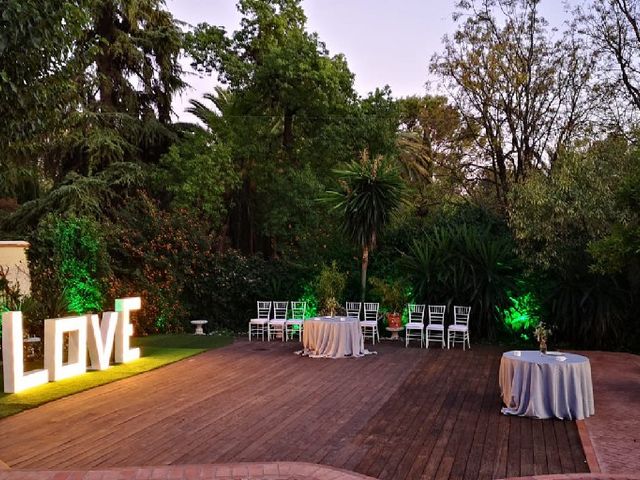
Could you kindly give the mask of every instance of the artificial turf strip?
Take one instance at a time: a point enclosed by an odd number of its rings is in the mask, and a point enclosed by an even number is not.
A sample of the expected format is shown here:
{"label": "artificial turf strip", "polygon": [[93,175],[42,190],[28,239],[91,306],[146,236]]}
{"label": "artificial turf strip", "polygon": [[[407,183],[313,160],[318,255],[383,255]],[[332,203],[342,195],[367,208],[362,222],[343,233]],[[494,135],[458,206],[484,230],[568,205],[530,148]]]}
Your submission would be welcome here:
{"label": "artificial turf strip", "polygon": [[227,336],[160,335],[133,339],[133,344],[141,347],[142,355],[140,359],[125,364],[113,365],[103,371],[91,371],[79,376],[35,387],[16,394],[0,393],[0,419],[30,408],[101,385],[136,375],[169,364],[211,349],[224,346],[232,342],[232,338]]}

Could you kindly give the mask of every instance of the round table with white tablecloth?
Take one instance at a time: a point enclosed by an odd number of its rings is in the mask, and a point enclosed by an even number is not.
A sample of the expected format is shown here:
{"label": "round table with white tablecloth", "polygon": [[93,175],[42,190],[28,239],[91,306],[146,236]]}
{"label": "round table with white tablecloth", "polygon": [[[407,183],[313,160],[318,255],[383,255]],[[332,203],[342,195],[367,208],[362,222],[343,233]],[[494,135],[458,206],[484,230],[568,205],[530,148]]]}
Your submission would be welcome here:
{"label": "round table with white tablecloth", "polygon": [[358,319],[347,317],[317,317],[305,320],[302,339],[304,349],[303,354],[312,357],[339,358],[348,356],[359,357],[366,354],[363,337]]}
{"label": "round table with white tablecloth", "polygon": [[503,354],[500,365],[499,380],[502,398],[506,407],[502,409],[503,414],[507,414],[540,418],[552,418],[578,420],[594,415],[594,403],[590,364],[588,358],[577,354],[554,352],[543,354],[538,351],[511,351]]}

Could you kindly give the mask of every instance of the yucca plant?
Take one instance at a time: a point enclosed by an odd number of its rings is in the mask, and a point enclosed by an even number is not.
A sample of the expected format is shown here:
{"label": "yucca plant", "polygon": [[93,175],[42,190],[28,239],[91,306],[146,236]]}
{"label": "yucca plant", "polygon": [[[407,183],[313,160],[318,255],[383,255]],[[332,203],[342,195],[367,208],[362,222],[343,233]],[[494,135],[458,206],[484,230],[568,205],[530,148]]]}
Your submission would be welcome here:
{"label": "yucca plant", "polygon": [[365,150],[359,160],[350,162],[340,169],[334,171],[339,177],[339,189],[332,191],[328,191],[322,199],[340,214],[342,232],[355,244],[361,249],[361,300],[365,299],[368,266],[370,252],[375,248],[379,234],[391,220],[392,216],[401,204],[403,200],[403,183],[397,170],[390,161],[380,156],[371,159]]}
{"label": "yucca plant", "polygon": [[564,276],[556,275],[552,277],[545,300],[548,305],[553,322],[559,329],[559,337],[572,343],[589,347],[604,347],[619,348],[623,340],[624,326],[629,317],[632,301],[629,291],[620,284],[615,277],[596,274],[588,272],[575,273],[571,276]]}
{"label": "yucca plant", "polygon": [[509,305],[509,292],[514,290],[519,272],[518,263],[509,239],[491,234],[488,229],[473,227],[462,224],[445,227],[436,227],[427,232],[424,237],[414,241],[403,261],[403,268],[411,280],[416,294],[416,298],[425,302],[452,305],[471,305],[474,321],[471,325],[476,334],[492,337],[496,335],[496,313]]}

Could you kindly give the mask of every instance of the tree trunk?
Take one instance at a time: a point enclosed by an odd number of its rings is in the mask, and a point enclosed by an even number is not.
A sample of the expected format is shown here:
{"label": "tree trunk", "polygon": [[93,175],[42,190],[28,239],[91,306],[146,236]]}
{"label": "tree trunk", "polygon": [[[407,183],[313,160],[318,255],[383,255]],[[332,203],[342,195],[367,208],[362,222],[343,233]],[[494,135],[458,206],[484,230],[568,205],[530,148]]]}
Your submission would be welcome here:
{"label": "tree trunk", "polygon": [[103,2],[96,19],[94,28],[97,35],[103,40],[97,53],[96,58],[96,72],[98,80],[99,102],[102,111],[110,112],[115,110],[117,102],[117,95],[114,89],[115,78],[117,74],[114,59],[110,49],[115,40],[115,29],[113,23],[115,15],[114,7],[111,2]]}
{"label": "tree trunk", "polygon": [[367,273],[369,258],[369,246],[363,246],[362,254],[361,277],[361,301],[364,302],[365,300],[366,285],[367,279]]}

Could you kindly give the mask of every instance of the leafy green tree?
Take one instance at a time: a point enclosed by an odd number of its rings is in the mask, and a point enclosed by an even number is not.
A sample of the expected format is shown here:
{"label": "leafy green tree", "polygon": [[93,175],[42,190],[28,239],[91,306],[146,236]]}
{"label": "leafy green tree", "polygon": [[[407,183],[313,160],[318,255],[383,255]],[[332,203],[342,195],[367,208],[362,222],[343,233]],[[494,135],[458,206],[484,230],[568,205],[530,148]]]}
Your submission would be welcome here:
{"label": "leafy green tree", "polygon": [[313,119],[313,128],[321,128],[322,123],[332,120],[330,116],[344,114],[350,102],[354,101],[353,78],[342,55],[330,57],[326,48],[317,35],[306,32],[306,17],[299,0],[239,0],[238,9],[242,16],[240,29],[229,36],[222,28],[201,24],[187,38],[187,50],[194,60],[194,65],[205,71],[216,71],[220,80],[236,95],[247,115],[266,115],[278,120],[277,128],[281,139],[281,151],[287,160],[297,159],[296,137],[302,137],[309,132],[310,124],[303,119]]}
{"label": "leafy green tree", "polygon": [[78,100],[78,88],[74,80],[82,70],[80,59],[76,52],[76,43],[89,23],[88,0],[5,0],[0,3],[0,122],[0,151],[4,152],[0,158],[0,195],[12,211],[21,203],[36,198],[42,190],[42,166],[37,154],[28,148],[31,138],[37,135],[49,134],[64,119],[69,103]]}
{"label": "leafy green tree", "polygon": [[444,96],[432,96],[418,97],[414,96],[397,100],[402,118],[397,138],[398,148],[400,152],[399,160],[409,184],[417,191],[417,212],[424,215],[435,206],[456,200],[460,193],[471,195],[475,193],[474,185],[483,177],[475,160],[475,145],[477,133],[467,127],[457,109]]}
{"label": "leafy green tree", "polygon": [[[353,77],[342,55],[331,56],[316,34],[307,32],[305,15],[298,0],[242,0],[237,5],[242,17],[239,30],[230,34],[218,27],[201,24],[186,38],[186,50],[193,58],[195,66],[205,72],[216,72],[226,90],[218,89],[201,102],[194,102],[194,111],[214,136],[230,149],[233,164],[240,181],[229,197],[229,217],[224,227],[232,246],[247,254],[262,252],[272,258],[291,252],[319,226],[322,213],[312,200],[325,188],[322,181],[339,161],[346,160],[366,145],[364,127],[354,134],[354,126],[361,127],[357,120],[367,118],[357,104],[353,86]],[[370,130],[365,133],[374,141],[379,138]]]}
{"label": "leafy green tree", "polygon": [[470,326],[477,336],[494,338],[500,329],[500,312],[510,306],[510,294],[518,290],[517,281],[521,274],[520,263],[515,253],[512,239],[504,232],[491,231],[488,225],[477,225],[456,222],[426,229],[423,234],[415,238],[402,261],[404,270],[411,280],[417,301],[427,303],[454,305],[471,305],[473,320]]}
{"label": "leafy green tree", "polygon": [[[634,106],[637,114],[640,109],[640,2],[636,0],[593,0],[586,9],[578,9],[575,23],[577,28],[588,37],[590,45],[598,55],[601,62],[599,70],[601,87],[610,87],[613,91],[608,94],[609,100],[619,100],[621,92],[627,101]],[[624,103],[616,102],[617,106],[624,109]]]}
{"label": "leafy green tree", "polygon": [[208,130],[195,129],[191,131],[185,131],[181,140],[169,148],[169,152],[161,158],[156,178],[157,189],[167,191],[172,195],[171,204],[174,208],[190,209],[199,212],[212,229],[218,229],[223,224],[227,214],[226,198],[231,190],[237,186],[239,179],[231,161],[231,154],[227,145],[218,143]]}
{"label": "leafy green tree", "polygon": [[575,150],[562,155],[550,174],[539,172],[530,176],[525,183],[516,187],[511,196],[510,223],[522,253],[529,261],[543,268],[556,267],[571,269],[575,264],[591,263],[586,249],[589,244],[602,238],[610,233],[613,223],[624,222],[624,214],[616,205],[614,193],[619,189],[631,166],[627,143],[621,138],[611,138],[605,141],[596,143],[586,152]]}
{"label": "leafy green tree", "polygon": [[88,0],[4,0],[0,5],[0,104],[0,146],[5,153],[7,144],[24,138],[50,126],[64,107],[69,94],[73,89],[72,75],[77,72],[75,44],[90,21],[87,14]]}
{"label": "leafy green tree", "polygon": [[539,13],[539,0],[467,0],[458,2],[458,11],[453,18],[461,22],[455,34],[444,39],[443,52],[433,56],[431,70],[441,78],[451,94],[464,122],[471,131],[477,131],[476,143],[481,171],[485,172],[484,179],[492,184],[497,198],[502,205],[506,205],[508,191],[513,183],[519,183],[531,172],[537,169],[551,168],[561,151],[578,138],[587,125],[588,115],[594,105],[588,88],[593,68],[593,60],[584,46],[569,33],[554,41],[547,30],[547,23]]}
{"label": "leafy green tree", "polygon": [[22,235],[32,232],[37,229],[39,221],[48,214],[73,215],[80,217],[88,217],[100,220],[105,220],[130,196],[134,195],[144,186],[145,174],[138,164],[127,162],[114,164],[98,174],[91,176],[83,176],[72,172],[56,187],[45,192],[39,197],[24,204],[18,209],[0,222],[0,226],[2,230]]}
{"label": "leafy green tree", "polygon": [[613,206],[620,215],[611,227],[608,234],[602,238],[593,242],[589,246],[589,251],[595,260],[595,268],[597,272],[613,274],[622,272],[626,273],[632,288],[636,293],[640,293],[640,161],[640,151],[636,146],[631,146],[625,155],[630,166],[628,170],[624,172],[618,186],[614,191]]}
{"label": "leafy green tree", "polygon": [[[621,345],[624,324],[633,327],[634,323],[628,316],[633,304],[628,280],[616,273],[615,261],[605,253],[607,239],[615,238],[616,225],[627,225],[629,212],[617,205],[615,192],[621,191],[637,158],[629,153],[629,146],[623,138],[612,137],[604,141],[594,143],[588,150],[566,152],[558,160],[550,175],[538,173],[514,189],[511,195],[510,223],[523,259],[544,278],[540,289],[551,320],[559,329],[558,336],[572,342],[592,346]],[[598,260],[602,266],[608,264],[609,269],[598,268]]]}
{"label": "leafy green tree", "polygon": [[98,87],[98,94],[94,100],[98,104],[100,111],[127,113],[136,118],[153,118],[164,124],[170,123],[172,95],[185,86],[181,76],[182,71],[178,58],[182,44],[182,35],[178,24],[169,11],[164,8],[164,0],[96,0],[91,7],[92,27],[87,40],[97,45],[91,58],[95,71],[90,80]]}
{"label": "leafy green tree", "polygon": [[380,232],[389,224],[393,215],[400,206],[403,200],[403,184],[398,172],[392,164],[380,156],[371,159],[365,150],[359,161],[353,161],[335,172],[338,176],[339,189],[334,191],[328,191],[324,199],[341,217],[342,232],[356,245],[361,249],[361,300],[365,299],[368,266],[370,253],[376,246]]}
{"label": "leafy green tree", "polygon": [[[23,95],[17,92],[17,101],[32,98],[28,108],[36,112],[41,128],[31,128],[28,135],[9,137],[7,163],[11,165],[28,165],[33,173],[50,181],[54,186],[63,181],[69,171],[88,176],[107,168],[110,164],[123,161],[156,162],[175,138],[169,127],[172,95],[184,86],[178,57],[182,43],[182,34],[178,25],[169,12],[164,9],[162,0],[87,0],[82,2],[56,2],[63,5],[60,10],[44,11],[53,15],[51,21],[57,22],[59,32],[54,29],[58,43],[44,44],[51,52],[34,47],[33,58],[52,57],[50,62],[41,61],[41,73],[29,70],[21,81],[33,82],[36,94]],[[42,89],[37,87],[44,82]]]}

